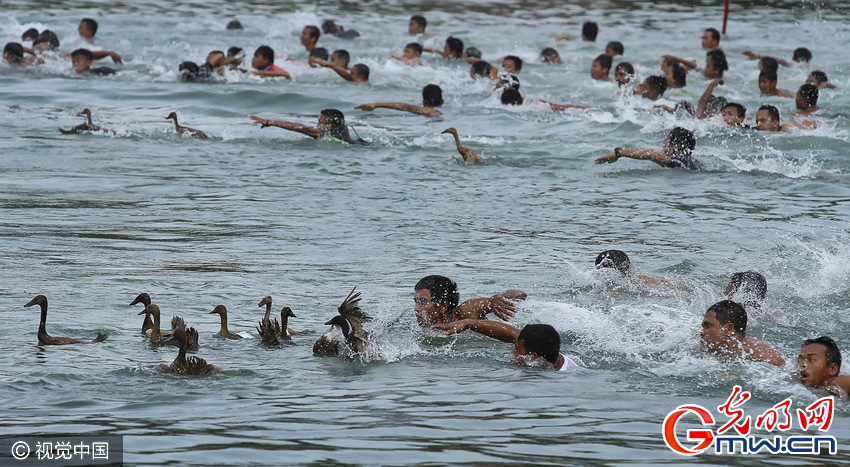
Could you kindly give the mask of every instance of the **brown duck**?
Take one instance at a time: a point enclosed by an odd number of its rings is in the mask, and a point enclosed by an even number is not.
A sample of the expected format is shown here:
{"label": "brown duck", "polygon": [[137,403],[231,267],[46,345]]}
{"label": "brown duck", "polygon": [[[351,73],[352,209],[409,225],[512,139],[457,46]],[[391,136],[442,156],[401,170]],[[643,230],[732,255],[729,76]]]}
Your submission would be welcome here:
{"label": "brown duck", "polygon": [[63,134],[71,134],[85,132],[99,132],[110,133],[115,134],[115,132],[101,127],[93,124],[92,119],[92,114],[90,108],[85,108],[79,115],[84,115],[88,118],[86,122],[73,127],[69,130],[59,128],[59,131]]}
{"label": "brown duck", "polygon": [[[149,336],[154,325],[150,314],[146,314],[142,325],[141,333]],[[129,305],[131,306],[141,302],[145,307],[145,308],[151,304],[151,299],[148,293],[140,293]]]}
{"label": "brown duck", "polygon": [[23,307],[30,307],[37,304],[40,306],[41,314],[39,327],[37,335],[40,343],[47,345],[89,344],[105,341],[108,336],[99,332],[96,338],[91,341],[82,341],[71,338],[63,337],[53,337],[47,334],[46,329],[46,322],[48,303],[46,296],[42,295],[38,295]]}
{"label": "brown duck", "polygon": [[186,357],[186,352],[190,347],[190,336],[191,328],[187,332],[183,318],[174,316],[174,334],[170,340],[179,347],[179,351],[178,355],[168,368],[170,372],[162,368],[162,372],[168,372],[173,374],[186,375],[208,375],[221,373],[221,369],[211,364],[207,363],[204,359],[197,357]]}
{"label": "brown duck", "polygon": [[313,346],[313,353],[318,356],[335,355],[342,353],[349,355],[360,353],[364,351],[368,342],[368,336],[362,327],[362,323],[372,321],[371,317],[364,313],[359,307],[360,293],[355,293],[356,286],[338,308],[339,314],[324,324],[340,327],[345,340],[342,344],[335,338],[329,338],[326,333],[320,337]]}
{"label": "brown duck", "polygon": [[473,164],[486,163],[485,159],[470,149],[461,145],[457,131],[454,127],[444,130],[441,134],[449,133],[453,135],[455,140],[458,152],[462,156],[464,160],[464,164]]}
{"label": "brown duck", "polygon": [[171,112],[165,119],[173,119],[177,132],[182,134],[189,133],[192,137],[200,139],[209,139],[209,137],[203,132],[199,130],[180,125],[178,122],[178,118],[176,112]]}
{"label": "brown duck", "polygon": [[228,330],[227,321],[227,308],[223,305],[217,305],[214,309],[210,314],[219,314],[221,322],[220,335],[225,338],[235,340],[244,338],[241,335],[233,333]]}
{"label": "brown duck", "polygon": [[[161,346],[166,345],[176,345],[176,341],[169,341],[169,336],[164,335],[161,331],[160,326],[160,308],[155,304],[150,304],[138,315],[145,314],[150,314],[153,318],[153,326],[150,335],[150,340],[153,344]],[[189,348],[194,349],[198,347],[198,333],[193,327],[186,330]],[[175,316],[172,320],[172,330],[174,329],[179,318]]]}

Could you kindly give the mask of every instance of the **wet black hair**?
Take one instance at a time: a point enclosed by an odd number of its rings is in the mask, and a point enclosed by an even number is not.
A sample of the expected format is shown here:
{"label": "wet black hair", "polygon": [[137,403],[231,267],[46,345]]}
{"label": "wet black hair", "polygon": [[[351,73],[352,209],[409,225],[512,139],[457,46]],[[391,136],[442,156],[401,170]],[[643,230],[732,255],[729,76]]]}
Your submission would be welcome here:
{"label": "wet black hair", "polygon": [[511,60],[514,62],[516,71],[518,72],[521,71],[523,62],[522,59],[516,56],[512,55],[509,55],[503,58],[503,64],[505,60]]}
{"label": "wet black hair", "polygon": [[777,81],[778,79],[776,71],[773,71],[765,69],[764,71],[760,72],[759,77],[759,79],[765,78],[768,81]]}
{"label": "wet black hair", "polygon": [[706,313],[714,311],[717,319],[721,326],[730,323],[734,325],[734,330],[744,338],[746,335],[746,331],[748,318],[747,313],[743,306],[731,300],[724,300],[709,307]]}
{"label": "wet black hair", "polygon": [[179,74],[182,80],[186,80],[194,78],[198,75],[200,71],[200,67],[195,63],[191,61],[184,61],[179,64],[178,69]]}
{"label": "wet black hair", "polygon": [[558,51],[551,47],[547,47],[542,50],[540,55],[544,63],[553,63],[555,57],[559,55]]}
{"label": "wet black hair", "polygon": [[327,61],[329,57],[328,50],[322,47],[315,47],[310,51],[309,56],[310,57],[316,57],[323,60]]}
{"label": "wet black hair", "polygon": [[762,57],[760,60],[762,71],[770,71],[777,72],[779,65],[778,61],[772,57]]}
{"label": "wet black hair", "polygon": [[819,70],[815,70],[810,73],[810,75],[814,77],[819,85],[829,81],[827,76],[825,72]]}
{"label": "wet black hair", "polygon": [[502,92],[501,99],[501,103],[504,105],[521,105],[524,100],[522,96],[518,90],[513,88],[507,88]]}
{"label": "wet black hair", "polygon": [[717,29],[713,28],[709,28],[704,31],[710,32],[713,40],[717,42],[719,44],[721,37],[720,33]]}
{"label": "wet black hair", "polygon": [[607,44],[606,49],[610,47],[613,51],[619,54],[624,54],[624,46],[621,42],[617,41],[612,41]]}
{"label": "wet black hair", "polygon": [[87,27],[92,33],[94,36],[97,32],[98,28],[98,24],[94,19],[88,18],[83,18],[80,22],[86,24]]}
{"label": "wet black hair", "polygon": [[476,58],[481,59],[483,55],[481,51],[478,48],[474,47],[467,47],[464,52],[468,58]]}
{"label": "wet black hair", "polygon": [[269,63],[274,63],[274,52],[272,48],[266,45],[262,45],[255,50],[254,56],[259,55],[269,60]]}
{"label": "wet black hair", "polygon": [[36,40],[39,34],[38,30],[34,28],[30,28],[23,33],[21,37],[22,42],[23,41],[32,41]]}
{"label": "wet black hair", "polygon": [[662,76],[654,75],[655,76],[650,76],[645,79],[646,84],[657,91],[659,98],[667,90],[668,86],[666,79]]}
{"label": "wet black hair", "polygon": [[[695,116],[695,110],[693,106],[689,101],[684,100],[677,102],[674,108],[674,112],[682,110],[691,116]],[[711,96],[712,99],[715,96]]]}
{"label": "wet black hair", "polygon": [[727,100],[721,96],[717,96],[711,95],[707,102],[707,108],[710,112],[710,115],[715,115],[720,114],[727,104]]}
{"label": "wet black hair", "polygon": [[422,91],[423,101],[423,105],[426,107],[437,107],[443,104],[442,89],[437,85],[433,84],[429,84],[424,87]]}
{"label": "wet black hair", "polygon": [[599,28],[598,24],[596,22],[588,21],[583,24],[582,31],[582,35],[589,41],[595,42],[598,34]]}
{"label": "wet black hair", "polygon": [[304,27],[309,30],[309,34],[311,38],[318,40],[321,35],[320,31],[318,27],[313,25],[309,25],[309,26]]}
{"label": "wet black hair", "polygon": [[672,71],[672,75],[674,80],[679,88],[685,87],[686,83],[687,71],[677,62],[671,63]]}
{"label": "wet black hair", "polygon": [[822,336],[817,338],[805,340],[801,348],[801,349],[812,344],[820,344],[826,346],[825,358],[826,356],[826,365],[837,364],[838,366],[838,370],[839,374],[842,362],[842,357],[839,348],[832,338],[826,336]]}
{"label": "wet black hair", "polygon": [[239,30],[243,29],[243,27],[240,21],[235,19],[229,22],[226,26],[226,30]]}
{"label": "wet black hair", "polygon": [[48,43],[51,50],[59,47],[60,43],[55,33],[50,30],[44,29],[39,35],[34,42],[33,46],[43,43]]}
{"label": "wet black hair", "polygon": [[615,269],[624,275],[627,275],[630,271],[631,267],[630,260],[627,254],[620,250],[608,250],[599,254],[596,258],[595,263],[596,269],[605,268],[610,268]]}
{"label": "wet black hair", "polygon": [[558,361],[561,341],[559,334],[555,328],[547,324],[529,324],[523,328],[517,338],[517,342],[522,342],[525,350],[527,354],[535,353],[554,365]]}
{"label": "wet black hair", "polygon": [[763,105],[757,110],[760,111],[764,110],[767,111],[770,119],[775,121],[780,122],[780,114],[778,108],[772,105]]}
{"label": "wet black hair", "polygon": [[449,36],[451,37],[447,38],[445,43],[449,45],[449,50],[455,52],[457,57],[461,56],[464,49],[463,41],[461,39]]}
{"label": "wet black hair", "polygon": [[632,64],[628,62],[621,62],[616,66],[615,71],[622,68],[623,69],[628,73],[632,75],[636,74],[634,68]]}
{"label": "wet black hair", "polygon": [[746,118],[746,109],[742,104],[733,102],[729,102],[731,103],[727,103],[726,107],[723,109],[730,107],[735,108],[737,112],[738,117],[742,118]]}
{"label": "wet black hair", "polygon": [[427,25],[427,22],[424,16],[420,15],[413,15],[410,19],[410,20],[414,21],[421,26],[422,26],[423,30]]}
{"label": "wet black hair", "polygon": [[738,272],[733,274],[727,286],[727,289],[731,288],[730,295],[740,292],[751,297],[751,298],[743,303],[746,304],[757,306],[761,300],[765,300],[767,289],[767,281],[760,273],[753,271],[747,271],[745,272]]}
{"label": "wet black hair", "polygon": [[610,71],[613,62],[612,57],[606,54],[601,54],[594,59],[594,62],[599,62],[601,68],[606,69]]}
{"label": "wet black hair", "polygon": [[344,62],[343,66],[347,67],[350,60],[350,55],[348,51],[344,49],[338,49],[333,52],[333,54],[337,54],[340,59]]}
{"label": "wet black hair", "polygon": [[93,55],[91,51],[87,49],[81,48],[75,50],[71,53],[72,59],[78,56],[82,56],[89,61],[93,61]]}
{"label": "wet black hair", "polygon": [[235,47],[230,47],[227,51],[227,52],[226,56],[230,57],[239,55],[239,54],[244,52],[243,48],[233,46]]}
{"label": "wet black hair", "polygon": [[368,81],[370,72],[370,70],[368,66],[364,64],[360,63],[357,64],[356,64],[352,67],[352,71],[357,71],[362,77]]}
{"label": "wet black hair", "polygon": [[325,117],[333,126],[344,126],[346,121],[342,112],[336,109],[324,109],[320,111],[320,115]]}
{"label": "wet black hair", "polygon": [[803,84],[799,89],[799,91],[803,97],[807,100],[808,104],[812,106],[816,105],[819,97],[819,91],[817,86],[810,84]]}
{"label": "wet black hair", "polygon": [[482,60],[483,61],[477,61],[472,64],[472,70],[475,75],[486,77],[490,75],[492,66],[487,62]]}
{"label": "wet black hair", "polygon": [[809,49],[804,47],[801,47],[794,50],[792,59],[796,62],[802,62],[809,63],[812,58],[812,53]]}
{"label": "wet black hair", "polygon": [[431,300],[438,306],[442,306],[444,304],[448,304],[447,311],[452,312],[456,309],[459,301],[459,294],[457,284],[447,277],[438,275],[430,275],[419,280],[413,289],[417,291],[425,289],[429,290],[431,296]]}
{"label": "wet black hair", "polygon": [[728,62],[726,57],[725,52],[719,49],[708,51],[706,56],[711,58],[714,69],[718,71],[718,76],[723,78],[723,73],[729,69]]}
{"label": "wet black hair", "polygon": [[324,21],[321,26],[322,33],[336,35],[337,32],[336,27],[337,26],[335,22],[334,21],[329,19]]}
{"label": "wet black hair", "polygon": [[520,80],[516,75],[503,73],[499,75],[499,79],[500,87],[507,89],[513,89],[519,92],[520,86]]}
{"label": "wet black hair", "polygon": [[669,140],[675,151],[675,154],[682,155],[690,155],[695,148],[696,140],[692,132],[691,131],[681,127],[675,127],[668,135]]}
{"label": "wet black hair", "polygon": [[3,50],[4,55],[8,54],[15,57],[15,63],[19,63],[23,60],[24,52],[23,46],[19,43],[11,42],[6,44]]}
{"label": "wet black hair", "polygon": [[421,54],[423,50],[422,45],[416,42],[410,42],[412,43],[408,43],[405,47],[405,49],[411,49],[417,53],[421,55]]}

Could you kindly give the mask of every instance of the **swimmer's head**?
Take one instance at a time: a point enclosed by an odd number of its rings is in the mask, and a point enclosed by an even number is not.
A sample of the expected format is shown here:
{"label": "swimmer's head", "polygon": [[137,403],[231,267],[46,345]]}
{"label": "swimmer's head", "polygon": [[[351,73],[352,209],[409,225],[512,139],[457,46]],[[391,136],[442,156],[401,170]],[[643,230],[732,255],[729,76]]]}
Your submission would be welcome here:
{"label": "swimmer's head", "polygon": [[239,20],[234,19],[229,22],[226,26],[226,30],[241,30],[244,28]]}
{"label": "swimmer's head", "polygon": [[325,109],[320,112],[318,127],[321,129],[329,129],[345,125],[345,119],[343,113],[336,109]]}
{"label": "swimmer's head", "polygon": [[522,105],[523,101],[523,97],[517,89],[511,88],[507,88],[502,92],[500,100],[503,105]]}
{"label": "swimmer's head", "polygon": [[214,68],[220,67],[225,65],[225,52],[218,50],[214,50],[209,53],[205,61],[210,64]]}
{"label": "swimmer's head", "polygon": [[410,35],[424,33],[427,25],[427,22],[424,16],[420,15],[414,15],[410,18],[408,31]]}
{"label": "swimmer's head", "polygon": [[546,47],[541,52],[541,58],[543,63],[550,64],[562,64],[562,59],[560,55],[557,50],[551,47]]}
{"label": "swimmer's head", "polygon": [[669,154],[680,155],[686,156],[691,154],[695,147],[696,139],[691,131],[681,127],[675,127],[667,136],[665,140],[664,151]]}
{"label": "swimmer's head", "polygon": [[778,72],[779,63],[775,58],[771,57],[762,57],[759,62],[758,67],[760,71],[771,71],[775,73]]}
{"label": "swimmer's head", "polygon": [[724,97],[720,96],[715,96],[713,95],[709,97],[706,107],[706,116],[712,116],[716,115],[721,114],[723,110],[727,105],[727,101]]}
{"label": "swimmer's head", "polygon": [[300,41],[303,46],[308,49],[312,49],[315,45],[319,38],[321,34],[320,29],[316,26],[311,25],[303,28],[300,37]]}
{"label": "swimmer's head", "polygon": [[93,54],[89,50],[80,48],[73,51],[71,55],[72,59],[72,64],[77,73],[86,73],[91,71],[91,65],[93,61]]}
{"label": "swimmer's head", "polygon": [[618,41],[612,41],[607,44],[605,51],[605,55],[606,54],[612,57],[612,58],[618,55],[624,55],[624,47],[622,43]]}
{"label": "swimmer's head", "polygon": [[41,32],[34,42],[33,47],[34,48],[40,51],[54,50],[59,47],[60,44],[58,38],[55,33],[47,29]]}
{"label": "swimmer's head", "polygon": [[431,324],[437,315],[445,313],[453,313],[457,307],[459,302],[459,295],[457,284],[447,277],[438,275],[431,275],[423,278],[416,283],[414,288],[415,292],[415,307],[417,319],[420,325]]}
{"label": "swimmer's head", "polygon": [[746,117],[746,108],[741,104],[732,102],[727,104],[723,111],[723,117],[728,126],[741,126]]}
{"label": "swimmer's head", "polygon": [[503,60],[503,68],[504,72],[512,74],[520,74],[522,67],[522,61],[519,57],[512,55],[507,55]]}
{"label": "swimmer's head", "polygon": [[758,85],[762,93],[767,93],[776,87],[778,78],[776,71],[765,70],[759,73]]}
{"label": "swimmer's head", "polygon": [[442,95],[442,89],[438,85],[432,84],[428,84],[422,89],[423,103],[423,107],[439,107],[443,105],[444,101]]}
{"label": "swimmer's head", "polygon": [[716,49],[708,52],[707,55],[707,64],[706,68],[711,68],[715,73],[715,77],[722,78],[725,71],[729,69],[727,58],[723,50]]}
{"label": "swimmer's head", "polygon": [[746,337],[746,331],[748,319],[747,313],[743,306],[731,300],[724,300],[711,306],[706,313],[714,312],[715,318],[721,326],[730,323],[734,326],[734,331],[742,337]]}
{"label": "swimmer's head", "polygon": [[721,38],[720,33],[717,29],[713,28],[709,28],[704,31],[702,38],[702,47],[705,49],[714,49],[718,47]]}
{"label": "swimmer's head", "polygon": [[612,57],[606,54],[602,54],[597,56],[592,63],[591,72],[591,77],[594,79],[600,79],[607,78],[609,74],[612,63]]}
{"label": "swimmer's head", "polygon": [[408,43],[405,47],[403,54],[405,58],[411,59],[420,57],[423,51],[422,46],[416,42],[411,42],[413,43]]}
{"label": "swimmer's head", "polygon": [[245,57],[245,53],[243,49],[239,47],[232,47],[228,48],[226,56],[229,57],[234,57],[239,58],[241,59]]}
{"label": "swimmer's head", "polygon": [[274,63],[274,52],[272,48],[266,45],[262,45],[256,49],[253,56],[252,63],[253,68],[258,70],[262,70],[268,66]]}
{"label": "swimmer's head", "polygon": [[23,33],[21,37],[22,42],[23,41],[35,41],[38,37],[39,33],[37,29],[33,28],[30,28]]}
{"label": "swimmer's head", "polygon": [[662,96],[667,89],[667,80],[662,76],[655,75],[647,78],[635,88],[634,94],[642,96],[642,97],[655,100]]}
{"label": "swimmer's head", "polygon": [[803,385],[809,387],[821,387],[830,379],[839,374],[842,362],[842,357],[839,348],[832,338],[825,336],[804,341],[798,360],[798,369],[800,373],[800,380]]}
{"label": "swimmer's head", "polygon": [[179,64],[178,68],[178,72],[181,80],[185,81],[189,81],[197,77],[200,71],[199,67],[196,63],[189,61],[184,61]]}
{"label": "swimmer's head", "polygon": [[481,59],[483,55],[481,51],[478,48],[474,47],[467,47],[464,51],[462,55],[462,58],[474,58]]}
{"label": "swimmer's head", "polygon": [[595,22],[588,21],[583,24],[582,31],[582,36],[583,40],[588,41],[595,42],[598,34],[599,28],[598,24]]}
{"label": "swimmer's head", "polygon": [[818,70],[811,72],[806,81],[807,84],[812,84],[816,85],[820,87],[821,85],[829,82],[828,78],[825,72]]}
{"label": "swimmer's head", "polygon": [[89,39],[95,36],[98,29],[98,23],[94,20],[90,18],[85,18],[80,21],[78,28],[78,32],[81,37],[85,39]]}
{"label": "swimmer's head", "polygon": [[450,37],[446,39],[444,50],[445,52],[451,54],[455,58],[461,58],[464,48],[463,42],[460,38]]}
{"label": "swimmer's head", "polygon": [[596,258],[595,263],[596,269],[609,268],[617,270],[624,275],[629,275],[631,268],[631,264],[628,256],[625,252],[618,250],[608,250],[599,254]]}
{"label": "swimmer's head", "polygon": [[756,117],[756,128],[763,131],[779,131],[781,126],[780,121],[780,114],[778,108],[772,105],[763,105],[758,110]]}
{"label": "swimmer's head", "polygon": [[316,47],[311,50],[309,54],[309,59],[316,58],[327,61],[329,59],[329,55],[328,50],[322,47]]}
{"label": "swimmer's head", "polygon": [[804,47],[801,47],[794,50],[792,59],[796,62],[809,63],[812,58],[812,53],[809,49]]}
{"label": "swimmer's head", "polygon": [[339,34],[343,32],[343,28],[337,25],[334,21],[329,19],[330,20],[325,20],[322,24],[321,28],[323,33],[328,34],[335,35]]}
{"label": "swimmer's head", "polygon": [[24,50],[22,45],[18,43],[10,42],[5,45],[3,52],[3,56],[4,60],[11,64],[18,64],[22,63],[23,58],[24,54]]}
{"label": "swimmer's head", "polygon": [[686,86],[687,71],[677,62],[672,62],[665,70],[665,78],[668,82],[668,87],[672,87],[681,88]]}
{"label": "swimmer's head", "polygon": [[472,64],[470,73],[473,78],[482,77],[490,77],[492,67],[488,62],[484,61],[477,61]]}
{"label": "swimmer's head", "polygon": [[558,361],[561,342],[560,336],[555,328],[547,324],[528,324],[520,332],[515,343],[515,349],[511,352],[515,357],[518,355],[534,355],[536,359],[541,357],[553,365]]}
{"label": "swimmer's head", "polygon": [[351,73],[353,77],[358,78],[358,77],[366,81],[368,81],[370,73],[370,69],[367,65],[360,63],[354,65],[351,69]]}
{"label": "swimmer's head", "polygon": [[621,62],[616,66],[615,71],[615,79],[620,87],[621,87],[629,83],[636,73],[632,64],[628,62]]}
{"label": "swimmer's head", "polygon": [[796,98],[796,107],[801,110],[817,105],[819,94],[818,87],[811,84],[804,84],[798,90]]}
{"label": "swimmer's head", "polygon": [[504,88],[502,89],[513,89],[519,91],[520,87],[520,83],[519,78],[515,75],[511,75],[503,73],[499,75],[499,80],[496,89]]}
{"label": "swimmer's head", "polygon": [[350,55],[348,51],[344,49],[339,49],[334,51],[331,55],[330,61],[333,65],[337,65],[347,68],[350,60]]}
{"label": "swimmer's head", "polygon": [[726,297],[730,299],[739,294],[741,303],[747,306],[760,306],[761,301],[765,300],[767,289],[767,281],[762,275],[754,271],[746,271],[733,274],[726,288],[725,293]]}

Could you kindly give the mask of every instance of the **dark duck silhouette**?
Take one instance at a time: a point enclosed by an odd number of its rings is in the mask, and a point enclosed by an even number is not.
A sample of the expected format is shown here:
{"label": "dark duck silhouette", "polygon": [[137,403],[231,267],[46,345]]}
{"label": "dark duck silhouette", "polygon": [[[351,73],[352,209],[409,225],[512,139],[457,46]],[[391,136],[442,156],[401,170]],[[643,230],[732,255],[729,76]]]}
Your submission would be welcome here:
{"label": "dark duck silhouette", "polygon": [[182,134],[189,133],[192,137],[200,139],[209,139],[209,137],[203,132],[199,130],[180,125],[178,122],[177,116],[175,112],[171,112],[165,119],[173,119],[177,132]]}
{"label": "dark duck silhouette", "polygon": [[[153,318],[153,326],[149,335],[151,343],[161,346],[166,345],[176,345],[176,341],[170,341],[169,336],[162,334],[160,326],[160,308],[155,304],[150,304],[138,315],[145,314],[150,314]],[[194,328],[190,328],[186,331],[189,348],[194,349],[198,347],[198,333]],[[172,335],[179,318],[175,316],[172,320]]]}
{"label": "dark duck silhouette", "polygon": [[338,308],[339,315],[335,316],[325,324],[339,327],[344,337],[344,342],[340,342],[336,337],[330,338],[325,333],[317,340],[313,347],[313,353],[318,356],[333,355],[344,353],[350,356],[363,352],[368,344],[368,336],[362,327],[362,323],[372,321],[371,317],[364,313],[359,306],[360,292],[355,293],[356,286]]}
{"label": "dark duck silhouette", "polygon": [[266,306],[266,312],[263,319],[258,323],[257,330],[261,337],[263,343],[269,345],[295,345],[291,340],[292,332],[288,327],[288,318],[292,317],[296,317],[289,307],[284,307],[281,311],[282,326],[277,319],[271,320],[270,315],[272,303],[272,296],[266,296],[259,302],[258,307]]}
{"label": "dark duck silhouette", "polygon": [[441,134],[449,133],[452,134],[455,140],[458,152],[462,156],[464,160],[464,164],[473,164],[486,163],[486,161],[483,157],[479,155],[469,148],[465,147],[461,145],[457,131],[454,127],[444,130]]}
{"label": "dark duck silhouette", "polygon": [[223,305],[217,305],[214,309],[210,314],[219,314],[221,322],[220,335],[225,338],[235,340],[244,338],[241,335],[230,332],[227,325],[227,308]]}
{"label": "dark duck silhouette", "polygon": [[46,296],[42,295],[38,295],[23,307],[30,307],[36,304],[40,306],[41,312],[40,322],[37,336],[40,343],[47,345],[89,344],[105,341],[108,336],[98,332],[97,337],[91,341],[82,341],[71,338],[63,337],[53,337],[49,335],[46,330],[46,322],[48,303]]}
{"label": "dark duck silhouette", "polygon": [[[151,314],[145,313],[145,317],[141,329],[141,333],[149,336],[154,325],[152,319]],[[148,293],[142,292],[129,304],[131,306],[141,302],[145,308],[151,304],[151,299]]]}
{"label": "dark duck silhouette", "polygon": [[99,132],[110,133],[115,134],[115,132],[101,127],[93,124],[92,119],[92,114],[90,108],[85,108],[79,115],[84,115],[88,118],[86,122],[73,127],[69,130],[59,128],[59,131],[63,134],[71,134],[83,132]]}
{"label": "dark duck silhouette", "polygon": [[175,316],[173,320],[174,324],[174,331],[173,335],[169,340],[180,348],[178,355],[173,362],[169,366],[161,365],[154,370],[154,372],[161,373],[168,373],[182,375],[208,375],[221,373],[221,369],[199,357],[186,357],[186,352],[190,347],[190,331],[187,331],[183,319]]}

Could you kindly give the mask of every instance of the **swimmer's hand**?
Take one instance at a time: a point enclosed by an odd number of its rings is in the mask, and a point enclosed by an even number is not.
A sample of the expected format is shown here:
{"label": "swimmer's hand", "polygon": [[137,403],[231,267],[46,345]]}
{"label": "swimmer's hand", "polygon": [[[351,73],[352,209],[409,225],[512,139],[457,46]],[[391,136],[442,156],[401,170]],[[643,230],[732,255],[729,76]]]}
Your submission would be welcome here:
{"label": "swimmer's hand", "polygon": [[490,311],[504,321],[507,321],[515,315],[516,311],[515,303],[509,300],[500,294],[496,294],[490,298]]}
{"label": "swimmer's hand", "polygon": [[332,66],[328,61],[318,58],[313,58],[311,62],[319,65],[323,67],[328,67]]}
{"label": "swimmer's hand", "polygon": [[356,109],[367,111],[372,111],[376,108],[375,104],[362,104],[355,107],[353,108]]}
{"label": "swimmer's hand", "polygon": [[250,116],[250,118],[256,122],[261,124],[261,129],[270,126],[269,124],[269,120],[267,119],[261,118],[257,116]]}
{"label": "swimmer's hand", "polygon": [[471,320],[466,319],[449,323],[439,324],[432,325],[432,329],[439,329],[446,330],[445,335],[451,335],[459,333],[469,329],[470,322]]}
{"label": "swimmer's hand", "polygon": [[724,79],[720,78],[717,78],[712,81],[711,85],[714,86],[720,85],[724,85],[725,83]]}
{"label": "swimmer's hand", "polygon": [[613,152],[607,155],[596,159],[595,162],[597,164],[608,163],[612,163],[618,161],[618,157],[615,152]]}
{"label": "swimmer's hand", "polygon": [[675,109],[669,106],[662,104],[656,104],[652,107],[664,109],[666,111],[671,114],[675,113]]}
{"label": "swimmer's hand", "polygon": [[124,64],[123,63],[121,56],[117,53],[113,51],[108,54],[110,56],[114,63]]}

